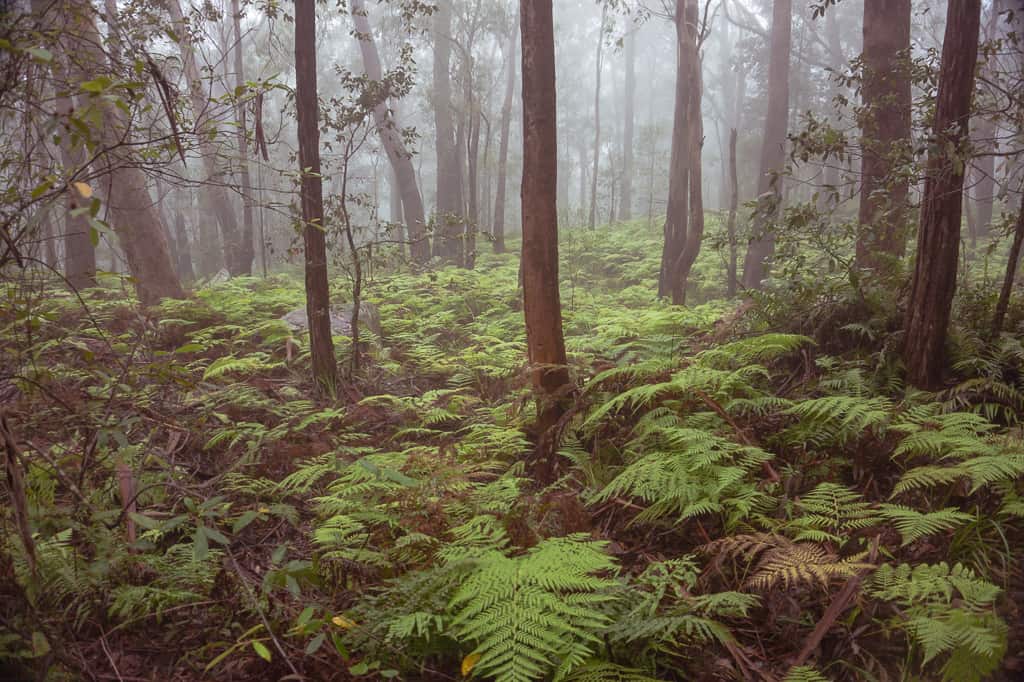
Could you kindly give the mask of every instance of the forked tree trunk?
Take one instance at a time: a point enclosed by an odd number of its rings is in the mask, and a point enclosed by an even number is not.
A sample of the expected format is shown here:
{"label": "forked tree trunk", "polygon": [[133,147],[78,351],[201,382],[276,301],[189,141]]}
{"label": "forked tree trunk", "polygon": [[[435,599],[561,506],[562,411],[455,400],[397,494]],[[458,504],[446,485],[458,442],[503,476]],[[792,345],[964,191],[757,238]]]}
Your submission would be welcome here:
{"label": "forked tree trunk", "polygon": [[538,399],[538,438],[535,475],[544,482],[552,479],[557,436],[553,429],[565,410],[569,383],[559,295],[557,205],[557,142],[554,32],[551,0],[521,0],[523,131],[522,215],[523,219],[522,262],[524,312],[533,387]]}
{"label": "forked tree trunk", "polygon": [[856,265],[861,268],[883,270],[887,260],[901,258],[905,250],[909,179],[896,171],[911,154],[911,86],[909,69],[911,26],[911,0],[865,0],[863,23],[863,68],[862,95],[864,110],[861,121],[862,177],[859,212],[859,228],[856,246]]}
{"label": "forked tree trunk", "polygon": [[[393,179],[397,182],[410,248],[410,254],[414,262],[422,264],[430,259],[430,247],[425,230],[425,215],[422,197],[418,187],[410,153],[406,150],[401,133],[401,129],[392,112],[388,109],[386,101],[376,102],[373,110],[374,122],[391,166]],[[368,78],[381,83],[383,76],[379,55],[370,27],[364,0],[352,0],[351,9],[365,71]]]}
{"label": "forked tree trunk", "polygon": [[[156,304],[163,298],[184,298],[185,294],[172,264],[169,249],[161,221],[146,187],[146,177],[131,154],[131,146],[123,144],[131,139],[130,126],[122,110],[105,99],[97,97],[85,99],[86,109],[94,107],[101,112],[103,123],[99,130],[101,144],[107,149],[100,163],[107,165],[107,174],[100,183],[107,196],[107,207],[113,226],[125,255],[139,301],[145,306]],[[71,28],[69,32],[71,54],[66,55],[71,83],[82,83],[108,71],[92,5],[84,0],[71,0],[60,7]]]}
{"label": "forked tree trunk", "polygon": [[597,190],[599,171],[599,164],[601,144],[601,113],[600,109],[601,81],[603,62],[604,29],[607,15],[608,4],[602,0],[602,9],[596,56],[594,108],[594,129],[593,164],[592,169],[590,203],[588,222],[589,229],[593,230],[596,226],[597,204]]}
{"label": "forked tree trunk", "polygon": [[956,283],[962,213],[964,165],[978,48],[981,0],[958,0],[949,4],[943,45],[933,128],[934,141],[930,146],[921,210],[921,222],[918,235],[916,263],[909,296],[904,338],[904,357],[909,383],[924,389],[935,389],[941,385],[945,359],[945,343]]}
{"label": "forked tree trunk", "polygon": [[450,0],[440,0],[433,16],[434,59],[433,70],[433,103],[435,122],[437,169],[436,230],[433,253],[447,262],[463,265],[463,240],[465,225],[461,176],[461,159],[452,112],[451,73],[451,13]]}
{"label": "forked tree trunk", "polygon": [[208,128],[208,111],[212,104],[204,89],[194,50],[187,35],[188,25],[182,12],[179,0],[167,0],[166,4],[173,24],[178,34],[177,38],[181,54],[183,74],[187,82],[187,88],[195,122],[195,130],[201,158],[206,176],[203,190],[207,201],[220,227],[225,265],[232,275],[251,274],[251,255],[246,262],[246,254],[252,252],[251,244],[247,250],[242,243],[243,235],[239,229],[236,215],[231,205],[225,184],[226,176],[217,159],[218,150]]}
{"label": "forked tree trunk", "polygon": [[299,162],[301,174],[300,188],[305,256],[305,288],[311,352],[314,378],[320,391],[329,395],[334,393],[337,385],[337,369],[330,323],[330,307],[323,211],[322,186],[319,146],[319,105],[317,93],[317,67],[315,17],[316,0],[295,0],[295,54],[296,84],[295,97],[297,114]]}
{"label": "forked tree trunk", "polygon": [[512,35],[510,35],[504,61],[506,66],[506,84],[502,108],[499,150],[497,184],[495,197],[493,225],[492,229],[493,247],[495,253],[505,253],[505,213],[509,139],[510,135],[512,108],[515,88],[516,64],[516,52],[519,28],[517,19]]}
{"label": "forked tree trunk", "polygon": [[765,120],[758,185],[758,204],[753,221],[753,235],[746,254],[743,273],[743,285],[749,289],[760,289],[768,271],[770,261],[774,252],[773,224],[778,214],[781,197],[782,179],[777,174],[782,171],[784,166],[789,97],[789,64],[791,37],[792,7],[791,0],[773,0],[770,59],[768,81],[768,107]]}
{"label": "forked tree trunk", "polygon": [[634,129],[636,86],[635,66],[636,58],[636,28],[625,35],[625,65],[623,141],[623,176],[620,202],[619,219],[624,222],[632,219],[633,189],[634,159]]}
{"label": "forked tree trunk", "polygon": [[[242,231],[239,246],[239,265],[246,274],[250,274],[255,256],[253,208],[253,192],[248,154],[249,150],[248,143],[247,114],[244,102],[240,100],[236,106],[238,127],[236,135],[239,152],[239,170],[243,203],[243,216]],[[236,93],[243,93],[245,86],[244,63],[242,53],[241,9],[239,0],[231,0],[231,6],[235,43],[233,51]]]}

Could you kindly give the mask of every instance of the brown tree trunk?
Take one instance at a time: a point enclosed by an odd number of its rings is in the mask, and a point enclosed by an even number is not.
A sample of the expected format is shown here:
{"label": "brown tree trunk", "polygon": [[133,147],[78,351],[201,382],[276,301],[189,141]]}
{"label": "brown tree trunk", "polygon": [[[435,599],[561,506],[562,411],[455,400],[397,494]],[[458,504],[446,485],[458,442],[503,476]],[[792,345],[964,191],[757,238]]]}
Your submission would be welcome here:
{"label": "brown tree trunk", "polygon": [[[410,153],[406,150],[401,133],[401,128],[388,108],[385,100],[375,103],[373,111],[374,120],[398,187],[411,255],[414,262],[422,264],[430,259],[430,246],[426,236],[424,207]],[[383,80],[380,58],[368,19],[364,0],[352,0],[351,9],[365,71],[369,79],[378,82]]]}
{"label": "brown tree trunk", "polygon": [[941,61],[933,133],[935,139],[930,148],[922,203],[916,262],[908,305],[904,339],[904,357],[909,383],[924,389],[935,389],[941,385],[945,358],[945,342],[956,283],[962,212],[964,165],[978,48],[981,0],[959,0],[949,4]]}
{"label": "brown tree trunk", "polygon": [[859,212],[859,229],[856,247],[856,265],[861,268],[883,270],[887,260],[901,258],[905,250],[909,180],[897,172],[911,152],[911,87],[909,69],[911,26],[911,0],[865,0],[863,30],[863,66],[862,97],[865,109],[861,119],[862,177]]}
{"label": "brown tree trunk", "polygon": [[505,59],[506,71],[506,84],[502,108],[499,150],[497,183],[494,208],[494,217],[492,231],[494,253],[505,253],[505,213],[509,139],[510,135],[512,108],[515,88],[516,64],[516,52],[519,28],[518,19],[510,37]]}
{"label": "brown tree trunk", "polygon": [[[65,254],[65,276],[69,284],[77,290],[96,286],[96,254],[88,218],[80,211],[89,205],[89,200],[81,196],[78,191],[69,188],[67,194],[63,241]],[[71,144],[70,128],[61,137],[61,156],[66,172],[74,174],[85,171],[83,150]],[[58,114],[64,122],[74,108],[73,99],[65,94],[58,94],[56,100]]]}
{"label": "brown tree trunk", "polygon": [[315,17],[315,0],[295,0],[295,57],[296,79],[295,99],[298,122],[298,142],[301,183],[300,187],[305,255],[305,287],[313,372],[318,388],[325,394],[333,394],[337,384],[337,369],[330,323],[330,306],[323,213],[322,184],[319,147],[319,105],[317,93],[317,67]]}
{"label": "brown tree trunk", "polygon": [[433,73],[433,103],[435,122],[437,166],[437,197],[434,254],[447,262],[463,265],[463,241],[465,225],[461,176],[461,159],[452,112],[451,73],[451,13],[450,0],[443,0],[437,4],[433,17],[434,56]]}
{"label": "brown tree trunk", "polygon": [[225,185],[226,178],[217,161],[218,150],[207,128],[210,99],[205,92],[193,49],[188,38],[188,25],[182,13],[179,0],[168,0],[166,4],[173,24],[177,32],[182,62],[183,75],[187,82],[189,97],[195,120],[195,131],[202,161],[206,175],[203,191],[207,202],[215,216],[220,227],[225,264],[230,274],[235,275],[250,274],[252,261],[245,262],[245,249],[242,244],[236,215],[231,205]]}
{"label": "brown tree trunk", "polygon": [[773,224],[778,214],[781,199],[782,177],[778,175],[784,168],[789,96],[789,64],[791,37],[792,7],[791,0],[774,0],[772,17],[770,59],[768,81],[768,107],[765,120],[758,185],[758,204],[753,221],[753,235],[749,244],[744,263],[743,284],[747,289],[760,289],[767,274],[774,247]]}
{"label": "brown tree trunk", "polygon": [[596,56],[595,78],[594,113],[594,133],[593,162],[591,180],[590,207],[588,221],[588,228],[592,230],[596,228],[597,202],[597,189],[599,173],[599,164],[601,145],[601,115],[600,104],[603,57],[604,31],[607,14],[608,4],[602,0],[602,8]]}
{"label": "brown tree trunk", "polygon": [[731,298],[735,296],[738,288],[737,274],[738,256],[737,249],[736,222],[739,199],[739,192],[736,151],[737,143],[737,128],[730,129],[728,158],[730,190],[729,206],[726,230],[728,245],[727,284],[727,296]]}
{"label": "brown tree trunk", "polygon": [[[239,152],[239,162],[241,189],[243,196],[243,219],[238,258],[240,267],[245,274],[251,274],[255,256],[253,206],[253,192],[249,162],[247,115],[245,104],[241,99],[237,105],[237,141]],[[241,93],[245,87],[244,65],[242,53],[241,11],[239,0],[231,0],[231,6],[235,43],[233,51],[236,93]]]}
{"label": "brown tree trunk", "polygon": [[480,103],[474,96],[472,42],[467,47],[464,59],[465,68],[464,93],[468,129],[466,143],[468,204],[464,256],[464,266],[471,269],[475,266],[476,250],[476,236],[480,223],[478,194],[479,190],[479,176],[478,172],[481,119]]}
{"label": "brown tree trunk", "polygon": [[557,140],[554,35],[551,0],[521,0],[523,131],[522,215],[523,219],[522,261],[524,309],[532,383],[538,398],[538,442],[536,475],[543,481],[552,479],[556,436],[552,430],[564,412],[569,381],[560,307],[557,214]]}
{"label": "brown tree trunk", "polygon": [[1024,186],[1021,195],[1022,199],[1020,209],[1015,222],[1013,239],[1009,253],[1002,287],[996,306],[991,329],[991,339],[997,339],[1002,331],[1010,299],[1022,248],[1024,241]]}
{"label": "brown tree trunk", "polygon": [[625,34],[625,65],[623,143],[623,176],[620,200],[619,220],[624,221],[632,220],[634,159],[634,129],[636,86],[635,66],[636,58],[636,29]]}
{"label": "brown tree trunk", "polygon": [[[163,226],[146,187],[146,176],[138,166],[125,142],[131,138],[130,125],[120,108],[101,98],[88,98],[86,107],[96,107],[101,111],[103,122],[100,131],[100,141],[105,149],[101,163],[107,164],[108,172],[101,182],[107,196],[108,213],[125,255],[139,301],[145,306],[156,304],[163,298],[184,298],[185,294],[172,264]],[[96,24],[93,6],[83,0],[72,0],[61,7],[71,26],[69,35],[73,36],[72,53],[67,55],[71,83],[82,83],[108,71],[105,57],[99,48],[102,44]]]}
{"label": "brown tree trunk", "polygon": [[180,210],[176,211],[175,222],[175,230],[177,246],[177,271],[180,278],[184,281],[193,281],[195,277],[192,264],[191,249],[186,228],[184,216]]}
{"label": "brown tree trunk", "polygon": [[684,304],[687,279],[700,247],[704,227],[700,160],[702,139],[700,59],[697,46],[697,7],[694,0],[681,0],[677,4],[674,20],[677,39],[677,71],[675,105],[669,180],[669,192],[659,286],[659,296],[671,295],[674,304]]}

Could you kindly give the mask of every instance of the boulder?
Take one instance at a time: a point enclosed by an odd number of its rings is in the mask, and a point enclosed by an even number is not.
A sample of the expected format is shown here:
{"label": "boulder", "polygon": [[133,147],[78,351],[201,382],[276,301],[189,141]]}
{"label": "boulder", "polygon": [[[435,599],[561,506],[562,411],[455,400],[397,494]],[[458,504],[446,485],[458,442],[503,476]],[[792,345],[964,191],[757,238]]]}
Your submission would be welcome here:
{"label": "boulder", "polygon": [[[352,309],[346,309],[332,308],[330,312],[330,323],[332,335],[351,336],[351,329]],[[367,302],[362,302],[359,308],[359,321],[361,326],[381,337],[381,331],[379,310],[374,304]],[[305,306],[289,312],[279,319],[287,324],[294,331],[307,330],[309,326]]]}

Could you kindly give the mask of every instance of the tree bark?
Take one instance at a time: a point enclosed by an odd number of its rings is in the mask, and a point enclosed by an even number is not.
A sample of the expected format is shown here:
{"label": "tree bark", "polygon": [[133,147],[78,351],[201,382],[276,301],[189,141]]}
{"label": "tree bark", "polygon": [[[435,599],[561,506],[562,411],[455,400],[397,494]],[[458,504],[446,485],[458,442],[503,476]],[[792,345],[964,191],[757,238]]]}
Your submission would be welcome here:
{"label": "tree bark", "polygon": [[433,254],[447,262],[463,265],[463,241],[465,225],[461,176],[461,157],[453,120],[451,85],[451,13],[450,0],[440,0],[433,16],[434,59],[433,70],[433,103],[435,123],[437,167],[436,231]]}
{"label": "tree bark", "polygon": [[551,0],[521,0],[523,131],[522,217],[523,221],[522,260],[524,309],[532,383],[539,400],[538,419],[537,476],[543,481],[552,479],[556,436],[552,430],[564,412],[569,379],[563,334],[559,292],[557,206],[557,142],[554,32]]}
{"label": "tree bark", "polygon": [[[386,99],[376,103],[373,110],[374,122],[379,134],[397,184],[410,247],[410,255],[415,263],[424,264],[430,259],[430,246],[426,236],[424,207],[410,153],[406,150],[401,134],[401,130],[392,111],[388,109]],[[383,80],[380,58],[368,19],[364,0],[352,0],[351,9],[365,71],[368,78],[379,83]]]}
{"label": "tree bark", "polygon": [[175,230],[177,246],[177,271],[180,278],[185,281],[191,281],[195,279],[195,275],[192,267],[191,250],[183,214],[180,210],[176,212],[175,221]]}
{"label": "tree bark", "polygon": [[603,60],[604,29],[606,20],[608,4],[602,0],[601,22],[599,32],[596,56],[595,78],[594,115],[594,132],[593,163],[591,181],[590,206],[588,221],[588,227],[592,230],[596,228],[597,201],[597,191],[601,142],[601,116],[600,103]]}
{"label": "tree bark", "polygon": [[480,102],[474,96],[472,43],[468,43],[464,57],[464,96],[468,129],[466,143],[468,203],[465,246],[464,251],[464,266],[470,269],[474,268],[476,255],[476,235],[480,225],[479,202],[478,198],[479,188],[479,145],[481,122]]}
{"label": "tree bark", "polygon": [[505,61],[506,67],[506,78],[504,98],[502,107],[497,180],[494,209],[494,218],[492,232],[494,253],[505,253],[505,212],[508,163],[508,153],[512,110],[515,87],[516,67],[515,69],[519,27],[517,22],[509,38]]}
{"label": "tree bark", "polygon": [[730,129],[728,158],[730,189],[729,206],[726,229],[728,244],[727,285],[727,295],[730,299],[735,296],[738,288],[737,274],[738,256],[737,249],[736,222],[739,199],[739,192],[736,151],[737,143],[737,128]]}
{"label": "tree bark", "polygon": [[769,263],[774,252],[773,224],[778,214],[781,197],[782,179],[778,175],[784,167],[789,97],[789,64],[791,37],[792,7],[791,0],[774,0],[773,8],[768,86],[768,108],[765,119],[758,188],[758,203],[753,222],[754,233],[750,241],[744,262],[743,285],[749,289],[759,289],[768,273]]}
{"label": "tree bark", "polygon": [[[974,204],[975,228],[973,236],[978,240],[984,242],[988,237],[994,211],[994,203],[997,192],[996,181],[996,158],[994,154],[998,135],[997,125],[990,116],[978,115],[972,121],[972,138],[975,143],[975,157],[971,163],[977,179],[970,192]],[[994,2],[990,8],[985,28],[984,40],[989,41],[997,38],[999,14],[999,2]],[[989,63],[987,59],[982,65],[982,73],[988,70]]]}
{"label": "tree bark", "polygon": [[[65,276],[69,284],[77,290],[96,286],[96,255],[88,219],[84,214],[76,214],[77,210],[86,208],[89,202],[74,189],[69,188],[67,194],[63,241],[65,254]],[[57,112],[65,127],[60,146],[62,162],[68,175],[84,171],[85,158],[81,148],[71,144],[70,140],[71,134],[70,125],[67,121],[74,108],[73,98],[64,93],[59,93],[56,98]]]}
{"label": "tree bark", "polygon": [[242,231],[239,246],[239,266],[245,274],[251,274],[255,256],[253,206],[253,192],[249,162],[247,115],[245,104],[240,95],[244,90],[246,82],[244,72],[244,63],[242,53],[241,9],[239,0],[231,0],[231,8],[235,43],[233,52],[235,76],[236,95],[240,97],[236,107],[238,127],[236,135],[239,153],[239,171],[243,201],[243,212]]}
{"label": "tree bark", "polygon": [[968,129],[978,48],[981,0],[959,0],[949,4],[942,53],[933,131],[934,139],[927,165],[917,245],[917,255],[905,325],[904,357],[909,383],[924,389],[936,389],[941,385],[944,366],[946,336],[956,284],[962,210],[964,170],[967,157]]}
{"label": "tree bark", "polygon": [[319,391],[329,395],[335,393],[337,382],[337,369],[330,324],[330,307],[323,211],[322,184],[319,147],[319,105],[317,91],[317,67],[315,19],[315,0],[295,0],[295,57],[296,79],[295,99],[298,122],[298,141],[301,182],[300,188],[305,254],[305,287],[313,372]]}
{"label": "tree bark", "polygon": [[680,0],[677,4],[674,20],[677,39],[677,72],[668,197],[661,268],[659,280],[659,297],[671,294],[674,305],[684,303],[688,276],[699,251],[704,228],[700,161],[702,140],[700,59],[697,44],[697,7],[694,0]]}
{"label": "tree bark", "polygon": [[245,249],[242,244],[237,219],[226,190],[224,172],[218,166],[218,151],[211,138],[211,130],[207,130],[208,113],[211,103],[205,92],[193,49],[187,35],[188,26],[181,9],[180,0],[167,0],[166,5],[176,31],[181,55],[183,74],[186,79],[190,102],[195,120],[195,131],[206,178],[203,190],[207,201],[220,227],[225,265],[231,275],[242,275],[251,273],[251,259],[245,263]]}
{"label": "tree bark", "polygon": [[1020,209],[1014,227],[1013,239],[1009,253],[1002,287],[996,306],[991,329],[991,339],[997,339],[1002,331],[1020,258],[1022,243],[1024,243],[1024,186],[1021,195],[1022,199]]}
{"label": "tree bark", "polygon": [[862,96],[864,107],[861,122],[861,144],[863,152],[856,261],[857,267],[879,271],[885,269],[886,261],[903,257],[906,241],[909,179],[897,172],[911,151],[911,86],[909,68],[911,28],[911,0],[865,0],[863,30],[863,67]]}
{"label": "tree bark", "polygon": [[635,66],[636,60],[636,28],[625,35],[625,65],[623,143],[623,176],[620,202],[619,219],[624,222],[632,219],[633,197],[634,151],[634,131],[636,84]]}

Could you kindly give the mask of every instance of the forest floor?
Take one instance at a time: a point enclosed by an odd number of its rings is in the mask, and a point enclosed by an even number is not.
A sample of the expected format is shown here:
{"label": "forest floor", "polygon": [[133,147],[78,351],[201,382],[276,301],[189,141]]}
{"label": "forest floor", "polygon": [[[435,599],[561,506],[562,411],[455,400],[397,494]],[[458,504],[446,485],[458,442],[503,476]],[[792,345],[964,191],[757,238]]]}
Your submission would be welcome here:
{"label": "forest floor", "polygon": [[[718,254],[705,254],[695,271],[694,307],[673,307],[655,300],[658,234],[632,226],[563,236],[562,290],[566,339],[576,391],[563,427],[554,483],[542,487],[529,477],[534,407],[524,368],[525,344],[515,256],[484,255],[473,272],[451,268],[419,274],[376,272],[364,289],[380,312],[381,334],[365,331],[354,373],[350,340],[335,338],[344,380],[335,400],[316,400],[303,338],[278,319],[304,303],[301,278],[236,278],[141,314],[118,286],[91,290],[80,300],[49,286],[7,286],[8,305],[0,313],[0,397],[24,473],[24,497],[7,495],[0,578],[0,678],[112,680],[398,679],[759,680],[1021,679],[1024,674],[1022,436],[1024,350],[1018,335],[985,345],[965,321],[954,337],[955,381],[935,395],[907,389],[899,378],[897,311],[824,286],[810,302],[778,293],[740,304],[723,300]],[[333,300],[347,301],[348,282],[336,280]],[[26,514],[31,540],[18,533],[18,513]]]}

